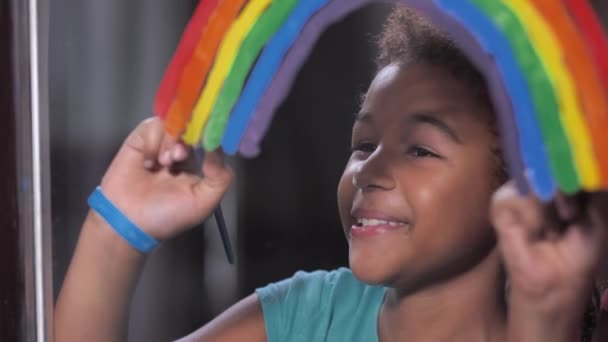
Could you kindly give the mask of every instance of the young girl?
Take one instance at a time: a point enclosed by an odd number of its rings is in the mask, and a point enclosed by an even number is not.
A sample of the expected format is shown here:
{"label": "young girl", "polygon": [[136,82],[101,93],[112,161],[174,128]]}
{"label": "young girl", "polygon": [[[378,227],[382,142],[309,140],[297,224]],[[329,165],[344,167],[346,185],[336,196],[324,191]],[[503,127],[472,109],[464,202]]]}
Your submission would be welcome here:
{"label": "young girl", "polygon": [[[447,37],[407,10],[397,7],[388,19],[380,41],[379,70],[368,91],[352,129],[352,153],[338,187],[339,212],[349,249],[350,269],[295,274],[292,278],[261,288],[183,340],[188,341],[578,341],[606,238],[605,215],[600,209],[608,204],[604,194],[587,195],[582,208],[572,199],[560,196],[549,212],[532,195],[520,196],[508,181],[501,155],[494,114],[481,76]],[[196,176],[188,149],[166,137],[158,120],[152,118],[140,124],[126,140],[100,184],[104,195],[140,228],[158,240],[171,238],[203,221],[212,212],[231,183],[232,173],[222,162],[221,153],[208,153],[202,166],[203,178]],[[146,257],[127,243],[93,210],[85,220],[77,247],[55,309],[55,335],[57,341],[117,341],[126,339],[129,302]]]}

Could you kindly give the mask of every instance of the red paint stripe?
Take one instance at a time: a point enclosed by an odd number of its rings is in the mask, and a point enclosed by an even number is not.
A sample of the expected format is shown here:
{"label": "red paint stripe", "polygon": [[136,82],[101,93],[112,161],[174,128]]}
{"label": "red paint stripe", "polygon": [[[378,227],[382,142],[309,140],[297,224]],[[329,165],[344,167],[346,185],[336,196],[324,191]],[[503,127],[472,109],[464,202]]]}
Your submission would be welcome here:
{"label": "red paint stripe", "polygon": [[608,89],[608,38],[593,8],[587,0],[564,0],[578,27],[591,50],[605,88]]}
{"label": "red paint stripe", "polygon": [[591,135],[594,153],[600,170],[602,185],[608,185],[608,147],[608,136],[605,131],[608,126],[608,105],[604,83],[599,76],[599,68],[587,42],[564,4],[559,1],[553,2],[542,0],[532,0],[533,4],[539,9],[558,37],[565,53],[564,57],[569,70],[572,75],[583,111],[585,121]]}
{"label": "red paint stripe", "polygon": [[197,6],[193,15],[185,29],[180,40],[178,47],[169,64],[158,89],[154,102],[153,112],[163,120],[164,119],[175,94],[183,70],[193,53],[198,40],[207,22],[210,15],[218,4],[219,0],[201,0]]}
{"label": "red paint stripe", "polygon": [[167,133],[177,139],[178,139],[186,128],[201,91],[205,83],[207,75],[213,64],[221,42],[247,0],[225,0],[220,3],[211,16],[207,25],[204,29],[196,46],[192,57],[185,67],[174,97],[165,118],[164,125]]}

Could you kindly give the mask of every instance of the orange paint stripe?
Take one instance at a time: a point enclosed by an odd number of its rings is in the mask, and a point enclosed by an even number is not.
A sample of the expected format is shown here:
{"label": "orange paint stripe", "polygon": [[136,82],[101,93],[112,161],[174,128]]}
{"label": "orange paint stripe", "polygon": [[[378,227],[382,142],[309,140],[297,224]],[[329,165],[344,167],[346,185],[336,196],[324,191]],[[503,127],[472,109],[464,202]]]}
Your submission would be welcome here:
{"label": "orange paint stripe", "polygon": [[203,30],[192,57],[184,69],[180,82],[178,86],[176,95],[171,104],[165,122],[165,130],[172,136],[178,139],[186,127],[192,112],[216,55],[220,44],[224,36],[238,14],[243,5],[248,1],[245,0],[226,0],[221,2],[212,14],[207,25]]}
{"label": "orange paint stripe", "polygon": [[604,30],[600,21],[593,8],[587,0],[566,0],[565,2],[579,29],[582,35],[590,49],[597,67],[600,72],[600,76],[608,95],[608,36]]}
{"label": "orange paint stripe", "polygon": [[154,113],[162,119],[165,118],[171,102],[176,92],[180,77],[185,66],[192,56],[196,43],[200,37],[205,26],[211,14],[217,6],[218,0],[212,0],[204,1],[199,2],[192,17],[188,23],[181,37],[177,48],[169,64],[161,81],[155,97],[153,109]]}

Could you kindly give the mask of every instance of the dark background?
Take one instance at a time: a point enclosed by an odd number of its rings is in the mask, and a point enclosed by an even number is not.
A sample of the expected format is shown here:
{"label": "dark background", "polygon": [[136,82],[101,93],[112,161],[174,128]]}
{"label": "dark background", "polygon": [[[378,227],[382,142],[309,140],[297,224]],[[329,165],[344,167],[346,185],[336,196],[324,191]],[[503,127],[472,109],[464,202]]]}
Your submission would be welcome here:
{"label": "dark background", "polygon": [[17,33],[15,27],[15,18],[11,17],[12,5],[7,1],[0,1],[0,75],[2,75],[0,90],[0,108],[3,108],[2,117],[3,122],[0,126],[0,144],[4,152],[0,154],[0,209],[3,213],[0,217],[0,286],[0,340],[17,340],[21,338],[20,324],[23,296],[22,266],[19,262],[19,217],[16,181],[17,177],[16,118],[17,106],[16,101],[17,85],[16,74],[13,69],[15,40]]}

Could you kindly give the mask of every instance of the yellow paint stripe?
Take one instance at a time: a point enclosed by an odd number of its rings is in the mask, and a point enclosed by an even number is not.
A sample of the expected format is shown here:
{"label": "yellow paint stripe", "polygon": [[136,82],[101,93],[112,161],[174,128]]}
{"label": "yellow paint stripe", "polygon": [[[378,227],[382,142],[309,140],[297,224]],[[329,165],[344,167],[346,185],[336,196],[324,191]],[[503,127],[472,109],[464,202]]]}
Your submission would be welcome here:
{"label": "yellow paint stripe", "polygon": [[549,76],[555,88],[560,110],[560,118],[564,127],[573,152],[578,175],[583,188],[588,191],[599,190],[601,183],[599,168],[591,141],[591,136],[585,120],[573,78],[565,64],[564,52],[561,43],[550,26],[534,6],[526,0],[503,0],[503,3],[511,8],[519,17],[528,32],[529,36],[539,55],[542,62],[549,71]]}
{"label": "yellow paint stripe", "polygon": [[222,42],[215,60],[215,62],[203,91],[194,108],[192,118],[185,131],[182,138],[186,144],[193,145],[200,141],[202,132],[211,112],[213,106],[218,96],[223,84],[231,69],[239,49],[244,39],[259,18],[272,2],[272,0],[251,0],[245,7],[240,15],[233,23]]}

